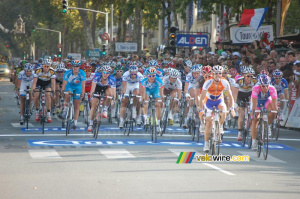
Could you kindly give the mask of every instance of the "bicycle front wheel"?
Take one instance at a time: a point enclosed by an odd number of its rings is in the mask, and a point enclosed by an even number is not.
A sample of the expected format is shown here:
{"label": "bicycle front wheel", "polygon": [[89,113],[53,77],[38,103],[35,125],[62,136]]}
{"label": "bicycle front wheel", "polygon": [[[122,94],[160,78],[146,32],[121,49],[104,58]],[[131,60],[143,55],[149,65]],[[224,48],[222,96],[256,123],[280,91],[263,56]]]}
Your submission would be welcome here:
{"label": "bicycle front wheel", "polygon": [[263,156],[265,161],[267,159],[268,151],[268,141],[269,143],[268,136],[268,126],[267,122],[264,122],[264,130],[262,136],[262,140]]}
{"label": "bicycle front wheel", "polygon": [[216,144],[215,149],[215,153],[216,151],[215,155],[219,155],[220,151],[220,143],[221,137],[219,124],[217,121],[215,124],[216,129],[215,127],[216,131],[215,136],[215,146]]}
{"label": "bicycle front wheel", "polygon": [[151,113],[153,114],[152,119],[153,117],[153,122],[154,136],[154,143],[157,143],[157,132],[158,134],[157,129],[157,125],[158,125],[160,124],[157,124],[156,117],[156,112],[154,111]]}
{"label": "bicycle front wheel", "polygon": [[262,130],[263,131],[264,131],[263,127],[263,123],[261,120],[259,123],[257,134],[258,146],[257,153],[257,157],[259,158],[261,154],[262,141],[262,137],[261,137],[263,134]]}

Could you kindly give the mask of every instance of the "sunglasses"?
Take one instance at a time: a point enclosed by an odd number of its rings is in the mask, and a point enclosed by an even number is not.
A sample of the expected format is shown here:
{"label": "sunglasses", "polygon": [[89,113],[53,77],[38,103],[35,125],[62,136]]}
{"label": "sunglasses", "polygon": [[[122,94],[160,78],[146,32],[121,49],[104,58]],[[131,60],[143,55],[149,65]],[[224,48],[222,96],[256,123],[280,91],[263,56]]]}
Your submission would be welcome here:
{"label": "sunglasses", "polygon": [[157,76],[155,74],[153,75],[148,75],[149,78]]}
{"label": "sunglasses", "polygon": [[110,74],[110,72],[104,71],[101,73],[106,74]]}
{"label": "sunglasses", "polygon": [[283,79],[280,77],[276,77],[273,79]]}
{"label": "sunglasses", "polygon": [[131,73],[130,75],[134,76],[138,75],[136,73]]}
{"label": "sunglasses", "polygon": [[72,66],[75,68],[79,68],[81,66],[74,65],[76,66]]}
{"label": "sunglasses", "polygon": [[245,77],[252,78],[254,76],[248,75]]}
{"label": "sunglasses", "polygon": [[236,59],[238,58],[234,58],[232,59]]}
{"label": "sunglasses", "polygon": [[266,88],[270,86],[268,85],[261,85],[261,87],[262,87]]}
{"label": "sunglasses", "polygon": [[63,73],[65,71],[57,71],[57,73]]}
{"label": "sunglasses", "polygon": [[43,65],[43,67],[48,68],[49,68],[51,67],[47,65]]}
{"label": "sunglasses", "polygon": [[222,73],[213,73],[217,75],[222,75]]}
{"label": "sunglasses", "polygon": [[86,72],[92,72],[92,70],[86,70]]}
{"label": "sunglasses", "polygon": [[26,70],[26,72],[32,72],[32,70]]}
{"label": "sunglasses", "polygon": [[121,73],[124,71],[121,70],[119,70],[115,72]]}

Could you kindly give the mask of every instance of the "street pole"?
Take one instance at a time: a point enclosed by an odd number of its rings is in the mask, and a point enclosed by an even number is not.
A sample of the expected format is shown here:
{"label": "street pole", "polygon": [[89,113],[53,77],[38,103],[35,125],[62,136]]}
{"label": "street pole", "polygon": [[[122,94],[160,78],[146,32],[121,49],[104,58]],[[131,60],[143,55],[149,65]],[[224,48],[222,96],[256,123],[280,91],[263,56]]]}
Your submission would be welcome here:
{"label": "street pole", "polygon": [[[102,14],[105,14],[106,19],[105,20],[105,32],[108,33],[108,14],[107,12],[103,12],[90,9],[82,8],[72,7],[68,7],[68,9],[82,10],[87,11],[94,12]],[[108,40],[106,40],[106,45],[108,44]]]}
{"label": "street pole", "polygon": [[113,4],[111,4],[111,30],[110,41],[113,41]]}
{"label": "street pole", "polygon": [[[60,45],[61,43],[61,31],[51,30],[53,29],[39,28],[34,28],[37,30],[41,30],[53,32],[59,33],[59,39],[58,37],[59,43]],[[59,52],[63,52],[61,50],[63,49],[59,48]]]}
{"label": "street pole", "polygon": [[[276,21],[276,38],[280,35],[281,21],[281,14],[282,4],[282,0],[277,0],[277,6]],[[279,41],[277,40],[276,40],[277,42]]]}

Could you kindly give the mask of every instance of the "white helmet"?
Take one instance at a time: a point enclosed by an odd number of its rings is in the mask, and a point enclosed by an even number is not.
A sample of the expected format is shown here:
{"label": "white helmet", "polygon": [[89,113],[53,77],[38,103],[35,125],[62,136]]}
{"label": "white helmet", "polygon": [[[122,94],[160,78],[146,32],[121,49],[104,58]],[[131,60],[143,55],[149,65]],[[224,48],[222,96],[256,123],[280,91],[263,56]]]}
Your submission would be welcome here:
{"label": "white helmet", "polygon": [[56,71],[65,71],[65,67],[64,63],[59,63],[56,68]]}
{"label": "white helmet", "polygon": [[51,66],[52,63],[51,60],[45,59],[42,64],[42,65]]}
{"label": "white helmet", "polygon": [[29,64],[31,63],[27,63],[24,65],[24,69],[25,71],[32,70],[33,70],[33,65]]}
{"label": "white helmet", "polygon": [[178,78],[180,75],[179,71],[175,69],[170,69],[169,72],[169,76],[172,78]]}
{"label": "white helmet", "polygon": [[[203,68],[198,65],[194,65],[193,67],[192,65],[191,72],[201,72],[201,68]],[[201,66],[202,66],[202,65],[201,64]]]}
{"label": "white helmet", "polygon": [[215,67],[214,65],[212,69],[213,73],[220,72],[222,73],[223,71],[223,67],[219,65],[215,65]]}
{"label": "white helmet", "polygon": [[184,66],[186,66],[190,68],[192,67],[192,62],[190,60],[186,60],[184,63]]}
{"label": "white helmet", "polygon": [[111,66],[107,64],[105,66],[104,64],[101,68],[102,71],[106,71],[111,72]]}

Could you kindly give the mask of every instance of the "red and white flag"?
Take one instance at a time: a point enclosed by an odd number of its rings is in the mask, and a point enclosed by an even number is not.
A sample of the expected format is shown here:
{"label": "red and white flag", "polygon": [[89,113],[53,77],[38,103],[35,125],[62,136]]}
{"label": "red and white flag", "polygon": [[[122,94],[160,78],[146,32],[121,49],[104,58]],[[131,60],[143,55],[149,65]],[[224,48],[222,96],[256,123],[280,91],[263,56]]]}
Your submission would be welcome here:
{"label": "red and white flag", "polygon": [[252,9],[244,9],[242,15],[241,14],[241,19],[239,25],[239,26],[244,25],[249,25],[255,29],[257,31],[263,22],[264,20],[265,13],[267,12],[268,8],[269,7],[264,7],[266,8]]}

